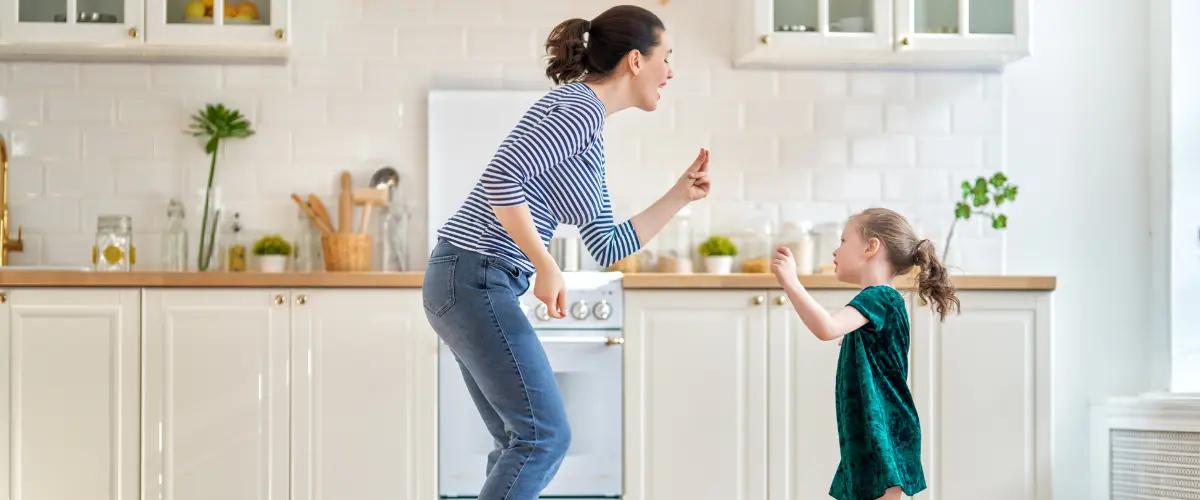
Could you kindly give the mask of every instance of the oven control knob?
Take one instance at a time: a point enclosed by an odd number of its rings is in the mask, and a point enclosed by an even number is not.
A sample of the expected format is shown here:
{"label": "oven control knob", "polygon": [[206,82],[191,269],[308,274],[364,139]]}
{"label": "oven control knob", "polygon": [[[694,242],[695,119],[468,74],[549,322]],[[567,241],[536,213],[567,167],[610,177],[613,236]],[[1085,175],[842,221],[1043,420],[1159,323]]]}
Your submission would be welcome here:
{"label": "oven control knob", "polygon": [[542,321],[548,321],[552,318],[549,313],[548,306],[544,303],[540,303],[535,309],[535,314],[538,319]]}
{"label": "oven control knob", "polygon": [[612,313],[612,308],[610,304],[606,301],[602,300],[594,306],[593,313],[596,318],[600,320],[606,320],[610,318]]}
{"label": "oven control knob", "polygon": [[575,319],[582,320],[587,319],[590,313],[590,308],[586,301],[580,300],[571,307],[571,314]]}

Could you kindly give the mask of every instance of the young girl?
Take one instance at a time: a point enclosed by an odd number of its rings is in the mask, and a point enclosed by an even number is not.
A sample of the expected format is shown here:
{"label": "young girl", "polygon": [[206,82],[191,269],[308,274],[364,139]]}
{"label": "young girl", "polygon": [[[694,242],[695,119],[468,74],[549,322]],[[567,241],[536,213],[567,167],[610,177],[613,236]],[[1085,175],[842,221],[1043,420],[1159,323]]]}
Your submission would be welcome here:
{"label": "young girl", "polygon": [[910,497],[926,488],[920,457],[920,429],[918,417],[906,380],[908,371],[909,321],[904,299],[891,282],[918,265],[917,291],[924,304],[931,303],[941,319],[960,304],[930,240],[918,240],[905,217],[886,208],[872,208],[851,217],[843,230],[840,247],[833,252],[835,272],[839,280],[863,287],[844,309],[831,314],[816,302],[799,281],[792,253],[785,247],[778,248],[771,268],[807,328],[821,341],[842,340],[836,379],[836,407],[841,459],[828,494],[839,500],[899,500],[902,492]]}

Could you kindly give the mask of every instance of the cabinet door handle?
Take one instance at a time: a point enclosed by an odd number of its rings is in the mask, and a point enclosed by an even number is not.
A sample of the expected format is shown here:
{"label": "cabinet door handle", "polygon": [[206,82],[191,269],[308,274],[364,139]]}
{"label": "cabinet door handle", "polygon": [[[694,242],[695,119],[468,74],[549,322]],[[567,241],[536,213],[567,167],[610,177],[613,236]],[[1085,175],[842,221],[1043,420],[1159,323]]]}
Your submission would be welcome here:
{"label": "cabinet door handle", "polygon": [[286,300],[283,295],[279,294],[274,297],[273,301],[275,305],[283,305],[286,301]]}
{"label": "cabinet door handle", "polygon": [[769,45],[771,40],[771,38],[769,34],[764,34],[759,37],[759,43],[762,45]]}
{"label": "cabinet door handle", "polygon": [[906,37],[902,37],[900,41],[900,45],[904,47],[907,47],[911,45],[911,41],[909,37],[905,36]]}
{"label": "cabinet door handle", "polygon": [[757,305],[761,305],[765,303],[767,298],[763,295],[757,295],[752,299],[752,303],[757,306]]}
{"label": "cabinet door handle", "polygon": [[277,29],[274,31],[274,35],[277,40],[283,40],[284,38],[285,33],[283,29]]}
{"label": "cabinet door handle", "polygon": [[4,292],[0,292],[0,304],[5,304],[7,301],[7,293]]}
{"label": "cabinet door handle", "polygon": [[138,36],[138,31],[137,27],[130,27],[128,30],[128,36],[131,38],[137,38]]}
{"label": "cabinet door handle", "polygon": [[785,305],[789,302],[787,296],[783,295],[778,295],[780,296],[777,296],[775,301],[777,305]]}
{"label": "cabinet door handle", "polygon": [[295,300],[296,304],[301,305],[306,305],[308,301],[308,299],[307,295],[300,294]]}

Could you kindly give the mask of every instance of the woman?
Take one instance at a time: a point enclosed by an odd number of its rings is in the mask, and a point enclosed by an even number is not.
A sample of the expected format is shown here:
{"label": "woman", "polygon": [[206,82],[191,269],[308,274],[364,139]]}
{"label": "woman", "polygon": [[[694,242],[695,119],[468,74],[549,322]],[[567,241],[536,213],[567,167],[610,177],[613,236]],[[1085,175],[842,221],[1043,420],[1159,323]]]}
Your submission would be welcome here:
{"label": "woman", "polygon": [[546,248],[555,228],[560,222],[579,226],[586,248],[601,265],[608,265],[631,254],[656,235],[680,208],[709,194],[708,153],[703,149],[681,178],[654,204],[625,223],[614,224],[603,162],[603,125],[606,117],[629,107],[654,111],[671,74],[671,42],[659,17],[638,6],[617,6],[591,20],[573,19],[561,23],[549,34],[547,76],[560,86],[535,103],[503,142],[462,206],[439,231],[439,240],[429,259],[422,294],[430,323],[457,358],[468,390],[497,446],[488,459],[480,500],[534,500],[554,476],[570,444],[570,432],[561,395],[542,346],[517,299],[528,289],[530,274],[537,273],[533,295],[546,304],[553,318],[565,318],[567,301],[562,274]]}

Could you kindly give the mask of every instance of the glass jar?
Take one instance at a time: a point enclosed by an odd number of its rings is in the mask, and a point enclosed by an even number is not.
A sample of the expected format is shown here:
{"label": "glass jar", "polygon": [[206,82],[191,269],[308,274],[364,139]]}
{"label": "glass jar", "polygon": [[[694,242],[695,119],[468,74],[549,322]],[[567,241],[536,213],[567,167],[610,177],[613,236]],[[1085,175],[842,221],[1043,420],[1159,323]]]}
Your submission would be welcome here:
{"label": "glass jar", "polygon": [[243,272],[247,270],[247,251],[246,246],[241,240],[241,235],[242,227],[240,219],[240,213],[234,213],[233,219],[231,223],[231,233],[225,254],[226,258],[225,262],[226,271],[233,272]]}
{"label": "glass jar", "polygon": [[833,274],[835,270],[833,264],[833,253],[841,244],[840,240],[843,227],[841,223],[833,222],[817,224],[814,228],[815,252],[815,258],[817,265],[816,273],[821,274]]}
{"label": "glass jar", "polygon": [[133,242],[131,217],[126,215],[102,215],[98,217],[96,238],[92,251],[92,262],[96,271],[130,271],[136,260],[136,252]]}
{"label": "glass jar", "polygon": [[692,235],[691,212],[689,207],[683,207],[669,222],[662,232],[657,262],[657,271],[663,273],[693,273],[692,253],[694,249]]}
{"label": "glass jar", "polygon": [[800,222],[789,222],[784,224],[779,236],[780,245],[788,247],[791,251],[796,263],[798,275],[805,275],[813,274],[815,266],[815,244],[812,232],[813,223],[807,221]]}
{"label": "glass jar", "polygon": [[385,208],[386,212],[379,227],[380,234],[377,239],[380,246],[378,254],[380,260],[378,269],[382,271],[401,272],[408,270],[407,247],[407,240],[409,216],[410,212],[404,204],[397,202],[391,202]]}
{"label": "glass jar", "polygon": [[168,204],[167,215],[167,226],[162,235],[162,268],[167,271],[180,272],[187,270],[187,232],[185,226],[185,214],[183,205],[177,199],[171,199]]}
{"label": "glass jar", "polygon": [[323,269],[320,259],[320,232],[303,210],[298,210],[298,216],[293,231],[293,237],[292,270],[296,272],[310,272],[319,271]]}
{"label": "glass jar", "polygon": [[741,257],[740,271],[747,273],[770,273],[770,264],[774,251],[774,225],[772,220],[765,212],[760,210],[748,218],[743,226],[743,230],[738,233],[737,244]]}

